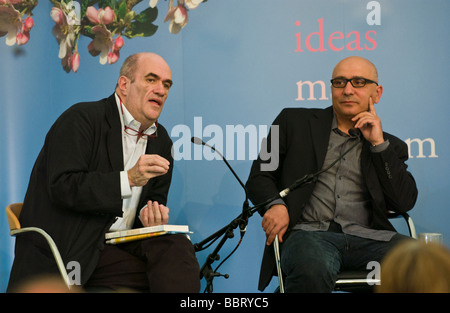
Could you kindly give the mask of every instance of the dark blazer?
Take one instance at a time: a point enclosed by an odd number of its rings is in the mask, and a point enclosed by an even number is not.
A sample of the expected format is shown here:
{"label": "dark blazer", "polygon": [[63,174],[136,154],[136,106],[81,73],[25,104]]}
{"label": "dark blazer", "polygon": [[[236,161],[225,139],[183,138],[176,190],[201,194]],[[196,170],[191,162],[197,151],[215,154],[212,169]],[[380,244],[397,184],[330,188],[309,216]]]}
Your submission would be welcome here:
{"label": "dark blazer", "polygon": [[[314,109],[292,108],[284,109],[275,120],[273,124],[279,126],[279,164],[277,169],[273,171],[261,171],[260,167],[263,162],[260,157],[253,162],[249,178],[246,184],[251,200],[255,205],[262,203],[276,195],[282,190],[307,174],[312,174],[320,170],[324,162],[327,151],[333,117],[333,110],[331,106],[325,109]],[[387,216],[388,210],[403,212],[410,210],[414,206],[417,196],[416,184],[405,163],[408,158],[407,145],[397,137],[384,132],[384,138],[389,140],[390,144],[386,150],[380,153],[372,153],[368,142],[363,139],[363,146],[361,154],[361,168],[365,183],[369,191],[372,203],[372,214],[370,218],[370,227],[374,229],[395,230],[388,220]],[[314,188],[315,184],[311,183],[291,192],[284,199],[288,209],[290,220],[289,228],[284,238],[287,238],[289,230],[298,222],[303,210]],[[259,290],[264,290],[275,271],[275,265],[272,245],[265,249],[262,262],[259,285]],[[268,135],[268,151],[271,151],[271,135]],[[266,209],[262,209],[259,214],[264,215]]]}
{"label": "dark blazer", "polygon": [[[81,284],[85,283],[95,269],[100,253],[104,246],[104,235],[117,217],[122,215],[122,203],[120,185],[120,173],[124,168],[121,136],[122,132],[120,118],[114,95],[96,102],[78,103],[63,113],[52,126],[46,137],[44,145],[33,168],[20,219],[22,227],[32,226],[41,227],[50,234],[58,247],[65,265],[71,261],[79,262],[81,269]],[[46,242],[38,234],[27,233],[18,236],[16,240],[15,256],[8,291],[22,280],[36,274],[59,273],[56,264]],[[172,141],[163,126],[159,124],[157,137],[150,140],[147,145],[146,154],[158,154],[170,161],[170,169],[167,174],[150,180],[143,188],[137,211],[150,199],[166,205],[172,174],[173,159],[171,153]],[[135,227],[142,227],[138,218]]]}

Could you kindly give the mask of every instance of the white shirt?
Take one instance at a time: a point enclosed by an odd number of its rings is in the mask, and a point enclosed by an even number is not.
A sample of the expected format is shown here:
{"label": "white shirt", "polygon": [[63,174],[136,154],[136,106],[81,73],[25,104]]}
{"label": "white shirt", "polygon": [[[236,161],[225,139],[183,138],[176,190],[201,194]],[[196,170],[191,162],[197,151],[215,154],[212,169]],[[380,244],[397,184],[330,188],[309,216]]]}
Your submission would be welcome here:
{"label": "white shirt", "polygon": [[[122,135],[122,145],[124,165],[124,171],[120,171],[121,191],[121,196],[123,200],[122,210],[123,216],[118,218],[115,223],[111,226],[110,231],[114,231],[128,229],[132,228],[136,214],[137,207],[142,190],[142,187],[130,187],[128,179],[127,171],[134,166],[141,155],[145,154],[147,144],[147,140],[141,137],[137,142],[137,136],[128,135],[125,131],[125,125],[138,131],[140,127],[140,123],[136,121],[126,108],[121,102],[117,94],[115,94],[115,97],[121,121]],[[152,135],[156,130],[156,125],[154,124],[144,131],[145,134]]]}

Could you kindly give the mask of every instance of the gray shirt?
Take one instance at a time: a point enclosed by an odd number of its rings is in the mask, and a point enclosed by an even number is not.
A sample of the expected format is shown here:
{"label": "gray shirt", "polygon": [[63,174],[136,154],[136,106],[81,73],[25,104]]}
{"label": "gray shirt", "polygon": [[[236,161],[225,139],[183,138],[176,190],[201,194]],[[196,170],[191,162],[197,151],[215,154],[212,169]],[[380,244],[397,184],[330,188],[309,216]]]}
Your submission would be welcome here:
{"label": "gray shirt", "polygon": [[[344,233],[370,239],[385,241],[389,241],[395,233],[391,231],[369,229],[369,222],[371,204],[370,197],[366,186],[363,181],[361,170],[361,158],[362,142],[361,142],[332,167],[319,176],[309,201],[304,207],[303,214],[299,223],[293,228],[311,231],[328,231],[331,220],[340,225]],[[358,138],[352,137],[340,131],[337,127],[336,117],[334,117],[326,157],[323,166],[325,168],[342,155]],[[389,142],[387,141],[382,144],[371,148],[372,153],[380,152],[388,148]]]}

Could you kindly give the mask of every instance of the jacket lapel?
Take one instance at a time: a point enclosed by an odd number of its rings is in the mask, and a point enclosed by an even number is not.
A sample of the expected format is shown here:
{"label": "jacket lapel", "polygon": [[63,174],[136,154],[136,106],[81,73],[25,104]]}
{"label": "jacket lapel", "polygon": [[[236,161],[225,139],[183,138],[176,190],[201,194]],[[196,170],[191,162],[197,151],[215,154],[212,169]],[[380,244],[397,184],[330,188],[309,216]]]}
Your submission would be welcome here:
{"label": "jacket lapel", "polygon": [[324,162],[327,151],[331,128],[332,121],[333,117],[333,111],[331,106],[323,110],[318,111],[313,115],[309,121],[310,125],[311,135],[314,139],[312,140],[315,154],[316,158],[316,163],[317,169],[321,168]]}
{"label": "jacket lapel", "polygon": [[361,170],[362,176],[369,188],[370,192],[372,188],[373,189],[371,185],[374,177],[369,177],[370,173],[369,172],[371,165],[371,160],[370,145],[368,141],[366,141],[363,137],[363,144],[361,154]]}
{"label": "jacket lapel", "polygon": [[124,169],[123,161],[123,157],[121,137],[121,125],[119,112],[118,112],[114,94],[106,99],[106,120],[109,125],[109,129],[107,133],[107,144],[108,154],[111,166],[115,170],[120,171]]}

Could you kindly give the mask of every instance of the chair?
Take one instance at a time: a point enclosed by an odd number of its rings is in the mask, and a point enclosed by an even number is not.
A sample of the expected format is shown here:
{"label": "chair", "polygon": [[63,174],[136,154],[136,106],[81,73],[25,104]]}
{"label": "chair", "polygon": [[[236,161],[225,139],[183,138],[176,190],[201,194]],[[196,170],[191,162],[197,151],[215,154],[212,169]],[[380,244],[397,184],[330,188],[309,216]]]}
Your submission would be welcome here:
{"label": "chair", "polygon": [[[334,289],[336,291],[359,292],[369,292],[373,290],[373,285],[381,283],[379,278],[368,278],[369,271],[344,271],[338,274]],[[279,281],[279,292],[284,294],[284,285],[280,259],[279,244],[279,239],[277,234],[274,243],[275,258],[277,269],[277,274]],[[417,239],[417,236],[414,223],[411,217],[406,213],[401,213],[392,212],[388,213],[388,219],[403,218],[407,224],[410,237]]]}
{"label": "chair", "polygon": [[46,240],[50,247],[60,272],[63,279],[67,287],[70,289],[70,283],[67,272],[60,254],[58,249],[55,243],[49,234],[40,228],[34,227],[28,227],[22,228],[19,221],[19,217],[22,209],[23,203],[15,203],[7,206],[6,210],[10,231],[10,236],[16,236],[22,233],[29,232],[36,232],[42,235]]}

